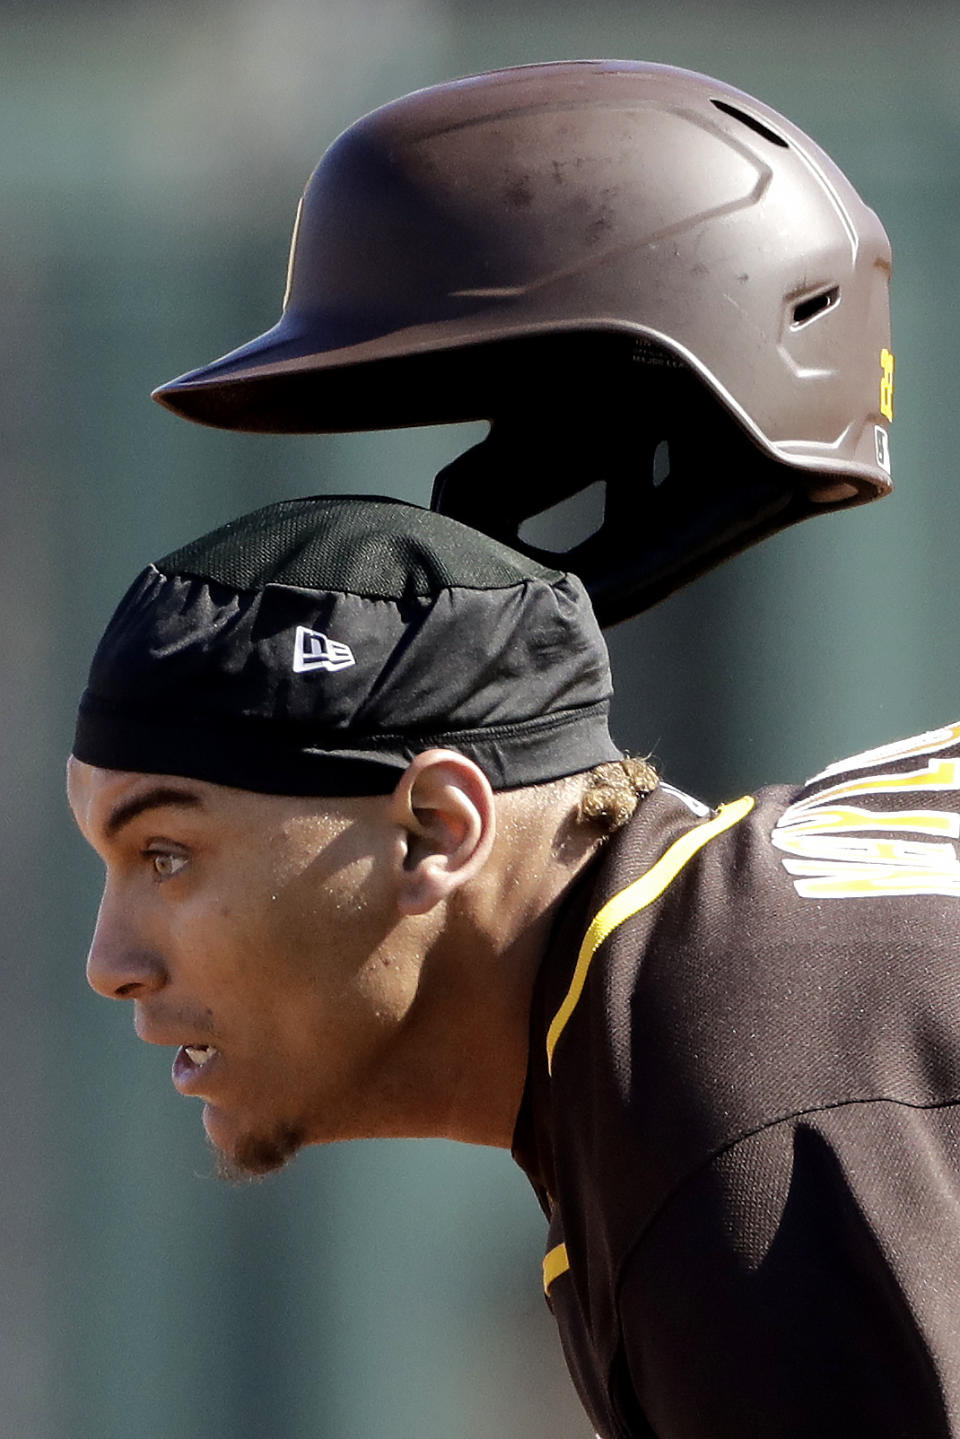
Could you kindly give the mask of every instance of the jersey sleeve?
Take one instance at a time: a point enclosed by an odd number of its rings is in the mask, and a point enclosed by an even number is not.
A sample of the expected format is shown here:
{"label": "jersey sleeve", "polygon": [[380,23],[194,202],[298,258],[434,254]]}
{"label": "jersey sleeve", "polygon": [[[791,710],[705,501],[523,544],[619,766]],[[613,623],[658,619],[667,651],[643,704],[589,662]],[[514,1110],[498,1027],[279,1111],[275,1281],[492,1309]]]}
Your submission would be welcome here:
{"label": "jersey sleeve", "polygon": [[652,1222],[622,1269],[618,1295],[624,1385],[625,1429],[671,1439],[848,1439],[933,1439],[960,1434],[960,1104],[921,1108],[890,1101],[853,1102],[783,1120],[739,1141],[686,1180]]}

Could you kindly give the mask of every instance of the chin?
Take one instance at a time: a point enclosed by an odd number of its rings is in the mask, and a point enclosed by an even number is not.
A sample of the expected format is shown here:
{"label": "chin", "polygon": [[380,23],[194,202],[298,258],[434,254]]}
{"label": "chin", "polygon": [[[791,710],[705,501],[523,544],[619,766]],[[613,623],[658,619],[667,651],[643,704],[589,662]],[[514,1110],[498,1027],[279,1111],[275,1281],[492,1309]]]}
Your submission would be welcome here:
{"label": "chin", "polygon": [[203,1121],[207,1136],[215,1151],[218,1176],[230,1182],[242,1182],[256,1179],[283,1168],[306,1143],[306,1137],[302,1128],[282,1122],[256,1129],[239,1131],[224,1112],[207,1103],[204,1109]]}

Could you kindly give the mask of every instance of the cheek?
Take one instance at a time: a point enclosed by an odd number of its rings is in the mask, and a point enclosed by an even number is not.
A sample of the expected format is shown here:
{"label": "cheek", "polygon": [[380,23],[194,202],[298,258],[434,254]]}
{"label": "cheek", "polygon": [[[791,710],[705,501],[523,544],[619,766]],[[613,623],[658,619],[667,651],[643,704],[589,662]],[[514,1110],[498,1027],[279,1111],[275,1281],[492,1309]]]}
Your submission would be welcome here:
{"label": "cheek", "polygon": [[340,894],[333,904],[319,906],[310,912],[282,916],[271,937],[276,963],[275,1013],[282,1014],[286,1048],[324,1054],[330,1063],[358,1053],[397,1026],[409,1009],[416,995],[418,967],[414,955],[407,956],[394,913],[368,896]]}
{"label": "cheek", "polygon": [[175,980],[217,1010],[234,1007],[238,1001],[249,1007],[268,972],[271,943],[270,928],[264,913],[269,897],[221,895],[216,885],[210,885],[204,894],[190,896],[171,908],[169,914],[169,933]]}
{"label": "cheek", "polygon": [[311,866],[273,888],[261,910],[265,938],[277,952],[286,954],[295,966],[298,962],[313,976],[336,975],[346,978],[361,967],[365,959],[386,940],[395,921],[395,912],[384,892],[372,861],[367,856],[348,864],[321,882]]}
{"label": "cheek", "polygon": [[359,857],[330,874],[319,874],[317,864],[297,864],[281,853],[267,866],[248,868],[243,882],[227,884],[228,876],[209,872],[204,894],[185,904],[177,918],[177,946],[194,996],[210,1007],[226,1038],[229,1032],[240,1046],[272,1047],[296,1063],[295,1055],[342,1052],[404,1013],[415,992],[416,970],[404,957],[396,910],[371,858]]}

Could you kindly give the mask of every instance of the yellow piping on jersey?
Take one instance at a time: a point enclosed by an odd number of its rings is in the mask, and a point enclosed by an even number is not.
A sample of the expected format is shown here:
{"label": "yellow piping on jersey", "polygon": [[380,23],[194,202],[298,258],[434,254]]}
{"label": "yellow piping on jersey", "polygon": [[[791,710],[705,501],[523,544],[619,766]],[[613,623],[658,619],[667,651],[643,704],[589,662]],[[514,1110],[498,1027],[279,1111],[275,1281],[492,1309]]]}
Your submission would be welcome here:
{"label": "yellow piping on jersey", "polygon": [[661,895],[690,859],[712,839],[735,825],[751,811],[755,802],[751,795],[720,808],[714,818],[686,832],[672,844],[647,872],[605,903],[592,921],[583,939],[569,989],[548,1029],[546,1044],[548,1073],[552,1074],[553,1055],[558,1040],[578,1002],[595,952],[617,927],[653,902]]}
{"label": "yellow piping on jersey", "polygon": [[551,1285],[558,1277],[569,1270],[570,1266],[566,1246],[562,1243],[548,1251],[542,1262],[544,1292],[548,1293]]}

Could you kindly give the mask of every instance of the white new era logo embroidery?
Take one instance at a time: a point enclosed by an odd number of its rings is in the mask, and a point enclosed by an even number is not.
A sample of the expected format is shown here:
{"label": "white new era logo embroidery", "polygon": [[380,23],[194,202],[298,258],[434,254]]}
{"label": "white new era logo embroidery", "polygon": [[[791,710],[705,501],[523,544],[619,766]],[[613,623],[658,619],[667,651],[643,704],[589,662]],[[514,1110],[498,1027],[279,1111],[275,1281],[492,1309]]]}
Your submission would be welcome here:
{"label": "white new era logo embroidery", "polygon": [[337,671],[354,665],[356,661],[353,653],[348,645],[332,639],[320,632],[298,625],[296,632],[293,665],[294,672],[301,673],[319,669],[330,671]]}

